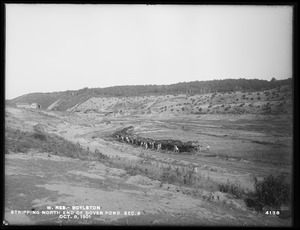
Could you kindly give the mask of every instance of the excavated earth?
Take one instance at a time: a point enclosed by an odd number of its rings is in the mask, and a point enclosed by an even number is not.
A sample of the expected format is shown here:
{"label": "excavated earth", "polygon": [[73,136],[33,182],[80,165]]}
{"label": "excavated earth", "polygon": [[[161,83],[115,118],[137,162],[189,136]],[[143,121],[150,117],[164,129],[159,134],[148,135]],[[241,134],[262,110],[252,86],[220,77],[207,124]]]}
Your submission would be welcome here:
{"label": "excavated earth", "polygon": [[[99,161],[92,161],[69,158],[35,150],[31,150],[26,153],[9,152],[5,157],[5,220],[12,225],[155,225],[214,226],[291,226],[292,222],[291,216],[266,215],[248,207],[243,199],[234,199],[231,195],[214,190],[210,190],[207,185],[197,189],[198,196],[187,195],[190,188],[166,183],[139,175],[132,176],[122,169],[115,168]],[[250,192],[254,190],[254,177],[261,179],[271,173],[291,175],[291,166],[287,163],[280,165],[253,161],[251,157],[244,159],[237,154],[240,158],[221,156],[222,145],[212,145],[217,138],[223,138],[223,144],[237,153],[244,149],[246,153],[250,152],[249,145],[253,148],[272,152],[274,146],[268,148],[268,145],[254,142],[259,140],[269,144],[272,138],[262,133],[246,130],[233,130],[218,126],[224,117],[210,117],[216,122],[204,124],[205,117],[198,123],[194,123],[186,118],[178,119],[155,117],[114,117],[100,116],[95,113],[76,113],[28,110],[6,107],[6,127],[32,132],[37,125],[46,132],[59,135],[92,151],[96,149],[105,155],[114,158],[136,161],[147,159],[158,166],[169,165],[172,171],[177,167],[197,167],[199,176],[205,178],[204,183],[220,183],[228,181],[240,184],[246,191]],[[197,155],[192,153],[186,153],[174,154],[168,150],[158,151],[143,148],[118,141],[112,135],[117,132],[132,125],[134,134],[155,140],[168,139],[209,143],[211,147],[210,152],[203,151]],[[83,211],[77,215],[70,215],[73,206],[96,206],[99,212],[90,213]],[[282,162],[290,162],[292,156],[285,156]],[[288,144],[285,148],[281,146],[277,147],[289,152],[291,148]],[[225,117],[229,119],[238,119],[235,117]],[[50,213],[50,209],[59,213]],[[252,119],[244,117],[248,122]],[[278,141],[284,142],[284,137]]]}

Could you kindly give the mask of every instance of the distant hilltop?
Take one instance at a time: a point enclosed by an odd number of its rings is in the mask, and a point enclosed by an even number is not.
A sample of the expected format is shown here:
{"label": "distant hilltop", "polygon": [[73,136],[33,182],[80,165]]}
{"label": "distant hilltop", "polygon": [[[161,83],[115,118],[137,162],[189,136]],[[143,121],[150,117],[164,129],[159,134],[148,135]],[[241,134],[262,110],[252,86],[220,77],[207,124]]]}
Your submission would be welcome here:
{"label": "distant hilltop", "polygon": [[[183,95],[190,97],[197,95],[212,94],[216,95],[217,93],[222,94],[238,92],[242,93],[246,93],[264,91],[275,89],[277,88],[277,94],[281,92],[280,88],[285,88],[285,91],[292,93],[292,79],[278,80],[273,78],[271,81],[252,79],[228,79],[222,80],[202,81],[184,82],[167,85],[141,85],[117,86],[102,88],[85,88],[77,90],[71,90],[59,92],[43,93],[32,93],[21,96],[11,100],[6,100],[6,105],[15,106],[19,103],[26,103],[30,104],[35,103],[41,106],[41,108],[50,110],[69,111],[76,111],[77,107],[93,98],[110,98],[139,97],[152,96],[154,101],[155,96],[163,96],[170,95],[174,96]],[[117,103],[111,104],[109,108],[103,108],[105,113],[120,110],[126,111],[126,103]],[[149,111],[155,104],[153,100],[153,103],[146,106]],[[259,99],[255,97],[252,97],[252,103]],[[89,109],[93,110],[93,106]],[[189,109],[185,109],[185,111],[189,111]],[[221,104],[219,105],[225,107]]]}

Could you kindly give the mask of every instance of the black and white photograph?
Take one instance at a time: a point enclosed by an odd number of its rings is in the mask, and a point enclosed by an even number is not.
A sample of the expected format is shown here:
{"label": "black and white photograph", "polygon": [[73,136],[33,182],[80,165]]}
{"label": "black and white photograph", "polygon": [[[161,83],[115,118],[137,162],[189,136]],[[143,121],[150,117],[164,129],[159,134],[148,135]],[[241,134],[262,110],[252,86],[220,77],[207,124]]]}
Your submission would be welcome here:
{"label": "black and white photograph", "polygon": [[294,89],[293,52],[294,5],[158,4],[96,4],[4,3],[5,70],[4,139],[4,214],[2,226],[189,226],[214,227],[292,227],[294,223],[293,195],[294,181],[294,124]]}

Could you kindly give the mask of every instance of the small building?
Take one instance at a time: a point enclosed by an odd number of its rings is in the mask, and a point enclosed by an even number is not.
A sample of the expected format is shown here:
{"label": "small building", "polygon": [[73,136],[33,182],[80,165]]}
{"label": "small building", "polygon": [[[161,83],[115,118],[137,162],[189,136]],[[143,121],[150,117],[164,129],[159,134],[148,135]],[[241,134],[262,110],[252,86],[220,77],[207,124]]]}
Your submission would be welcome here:
{"label": "small building", "polygon": [[30,108],[35,109],[40,109],[41,107],[42,106],[36,103],[32,103],[30,106]]}
{"label": "small building", "polygon": [[31,107],[29,103],[16,103],[16,107],[19,108],[30,108]]}
{"label": "small building", "polygon": [[34,109],[40,109],[41,107],[42,106],[36,103],[30,103],[32,104],[28,103],[16,103],[16,107],[18,108],[22,108],[31,109],[29,108]]}

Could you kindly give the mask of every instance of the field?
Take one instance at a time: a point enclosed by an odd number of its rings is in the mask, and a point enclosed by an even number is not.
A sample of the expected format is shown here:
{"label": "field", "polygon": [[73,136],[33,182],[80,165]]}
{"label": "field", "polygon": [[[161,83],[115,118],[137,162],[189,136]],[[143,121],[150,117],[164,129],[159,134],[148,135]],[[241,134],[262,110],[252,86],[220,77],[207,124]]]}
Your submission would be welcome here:
{"label": "field", "polygon": [[[5,212],[7,221],[11,223],[36,225],[43,224],[67,225],[72,224],[127,225],[181,225],[228,226],[291,226],[291,201],[286,202],[279,207],[259,206],[256,202],[255,180],[262,181],[270,175],[282,178],[282,183],[292,185],[292,167],[293,159],[292,130],[291,99],[287,92],[278,90],[266,94],[258,101],[256,92],[252,103],[251,96],[244,97],[238,93],[231,95],[214,94],[197,96],[175,95],[123,98],[93,98],[64,112],[60,111],[19,109],[11,107],[6,107],[5,156]],[[12,215],[9,210],[45,210],[48,205],[100,205],[106,211],[120,211],[122,215],[93,215],[89,218],[77,219],[65,219],[50,215]],[[116,139],[115,134],[127,128],[129,136],[160,141],[181,141],[203,146],[202,150],[182,151],[176,153],[171,150],[146,148]],[[269,113],[254,110],[259,103],[263,106],[268,103]],[[277,95],[286,102],[277,107],[281,102],[267,96]],[[231,103],[237,100],[250,100],[242,106]],[[280,211],[280,215],[266,215],[267,210]],[[133,216],[124,215],[125,210],[134,212]],[[219,104],[221,97],[226,98]],[[243,108],[249,112],[241,112]]]}

